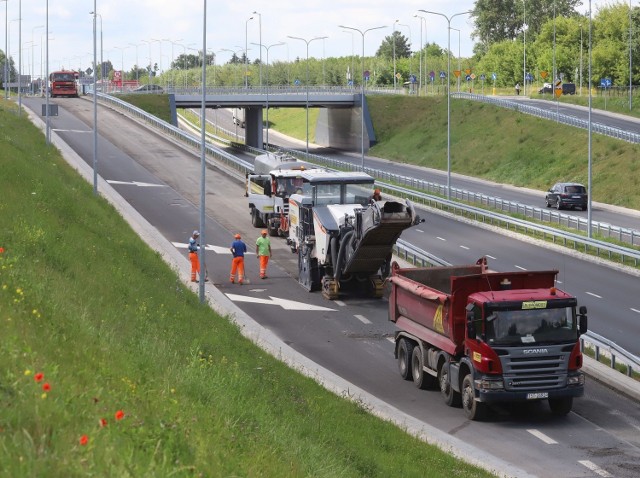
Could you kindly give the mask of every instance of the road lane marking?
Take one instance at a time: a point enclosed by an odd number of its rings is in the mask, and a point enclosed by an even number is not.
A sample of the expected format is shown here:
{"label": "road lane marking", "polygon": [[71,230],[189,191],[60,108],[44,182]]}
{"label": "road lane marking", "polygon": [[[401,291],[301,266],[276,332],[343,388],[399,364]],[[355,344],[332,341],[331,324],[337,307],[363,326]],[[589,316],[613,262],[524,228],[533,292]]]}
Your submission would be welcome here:
{"label": "road lane marking", "polygon": [[161,184],[147,183],[135,181],[124,181],[112,180],[108,180],[106,181],[110,184],[123,185],[132,185],[140,187],[165,187],[165,185]]}
{"label": "road lane marking", "polygon": [[[206,251],[212,251],[218,254],[231,254],[230,248],[227,247],[217,246],[207,244],[205,248]],[[175,247],[181,249],[187,249],[189,244],[185,243],[171,242]],[[247,252],[246,255],[255,254],[252,252]]]}
{"label": "road lane marking", "polygon": [[51,129],[51,131],[57,132],[61,132],[80,133],[91,133],[94,131],[92,130],[76,130],[58,129]]}
{"label": "road lane marking", "polygon": [[364,324],[371,324],[371,321],[370,321],[365,317],[361,315],[355,315],[353,316]]}
{"label": "road lane marking", "polygon": [[469,250],[470,248],[466,246],[460,245],[459,247],[466,250]]}
{"label": "road lane marking", "polygon": [[420,229],[415,229],[416,232],[424,233],[424,231]]}
{"label": "road lane marking", "polygon": [[485,254],[486,257],[492,260],[496,260],[496,257],[490,256],[492,255]]}
{"label": "road lane marking", "polygon": [[395,344],[395,339],[392,337],[387,337],[386,339],[393,344]]}
{"label": "road lane marking", "polygon": [[640,313],[640,310],[633,308],[631,308],[632,311],[638,313]]}
{"label": "road lane marking", "polygon": [[346,305],[346,303],[343,303],[345,302],[338,300],[333,301],[339,306],[341,307],[345,307]]}
{"label": "road lane marking", "polygon": [[554,440],[538,430],[534,429],[527,429],[527,433],[528,432],[539,439],[547,444],[557,444],[557,441]]}
{"label": "road lane marking", "polygon": [[586,294],[590,295],[596,298],[602,299],[602,296],[600,296],[594,293],[590,292],[586,292]]}
{"label": "road lane marking", "polygon": [[518,264],[514,265],[514,267],[523,271],[526,271],[527,269],[523,267],[519,266],[517,265]]}
{"label": "road lane marking", "polygon": [[614,475],[612,475],[592,462],[588,460],[579,460],[578,462],[592,471],[605,478],[610,478]]}
{"label": "road lane marking", "polygon": [[286,310],[309,311],[337,311],[334,309],[318,306],[306,303],[293,301],[291,300],[274,297],[269,297],[269,299],[265,299],[237,294],[225,294],[229,299],[235,302],[239,302],[254,303],[268,305],[274,305],[279,306]]}
{"label": "road lane marking", "polygon": [[446,242],[446,239],[445,239],[441,237],[437,236],[436,238],[439,240]]}

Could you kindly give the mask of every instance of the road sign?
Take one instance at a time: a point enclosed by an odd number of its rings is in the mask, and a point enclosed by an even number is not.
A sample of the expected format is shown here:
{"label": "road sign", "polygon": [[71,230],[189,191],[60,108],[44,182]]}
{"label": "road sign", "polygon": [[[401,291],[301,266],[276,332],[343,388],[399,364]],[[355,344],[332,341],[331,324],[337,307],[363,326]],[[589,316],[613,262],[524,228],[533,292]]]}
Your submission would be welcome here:
{"label": "road sign", "polygon": [[299,79],[295,79],[294,81],[294,85],[299,86],[301,83]]}
{"label": "road sign", "polygon": [[532,74],[531,73],[527,73],[525,77],[527,81],[531,81],[530,82],[534,80],[534,78]]}
{"label": "road sign", "polygon": [[402,77],[402,76],[398,71],[395,75],[395,76],[397,79],[401,79]]}
{"label": "road sign", "polygon": [[416,83],[417,81],[417,80],[416,76],[412,74],[411,76],[410,74],[410,79],[409,77],[411,83]]}
{"label": "road sign", "polygon": [[471,80],[475,80],[476,79],[476,75],[472,73],[473,74],[469,75],[471,79]]}
{"label": "road sign", "polygon": [[446,73],[443,71],[441,71],[439,75],[441,79],[447,78],[446,77]]}
{"label": "road sign", "polygon": [[[435,78],[435,73],[432,69],[432,71],[430,71],[429,75],[433,81],[434,76]],[[444,73],[443,71],[442,73]]]}
{"label": "road sign", "polygon": [[540,76],[544,79],[546,79],[548,75],[548,72],[546,71],[540,71]]}
{"label": "road sign", "polygon": [[600,81],[600,86],[604,88],[608,88],[612,86],[611,85],[612,83],[610,78],[602,78]]}
{"label": "road sign", "polygon": [[472,78],[471,77],[471,76],[472,75],[466,75],[465,78],[468,83]]}
{"label": "road sign", "polygon": [[454,70],[454,72],[453,72],[456,78],[457,78],[461,75],[461,71],[459,70]]}
{"label": "road sign", "polygon": [[494,73],[492,73],[492,78],[494,82],[497,78],[497,75],[494,71]]}
{"label": "road sign", "polygon": [[365,70],[363,73],[363,76],[365,80],[369,80],[370,76],[370,72],[369,70]]}
{"label": "road sign", "polygon": [[481,74],[480,76],[480,80],[483,81],[487,80],[486,79],[486,75],[485,74]]}
{"label": "road sign", "polygon": [[468,75],[472,74],[471,73],[471,69],[465,69],[465,73]]}

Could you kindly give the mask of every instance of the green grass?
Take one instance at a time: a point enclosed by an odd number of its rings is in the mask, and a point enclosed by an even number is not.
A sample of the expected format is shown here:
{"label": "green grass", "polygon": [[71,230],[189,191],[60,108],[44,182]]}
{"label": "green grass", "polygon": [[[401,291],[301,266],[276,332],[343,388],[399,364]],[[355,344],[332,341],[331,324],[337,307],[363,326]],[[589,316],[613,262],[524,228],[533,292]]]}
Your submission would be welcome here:
{"label": "green grass", "polygon": [[[243,338],[236,327],[204,306],[167,265],[139,239],[112,207],[92,193],[92,186],[80,179],[51,146],[47,146],[40,131],[16,113],[12,103],[0,102],[0,337],[0,460],[3,476],[133,476],[370,477],[381,476],[484,477],[490,474],[459,461],[369,414],[364,406],[332,395],[313,381],[293,371]],[[45,374],[41,382],[34,381],[36,372]],[[125,412],[122,420],[114,419],[117,411]],[[86,446],[79,441],[86,434]]]}
{"label": "green grass", "polygon": [[[306,120],[306,108],[269,108],[269,121],[270,127],[287,135],[303,141],[306,140],[307,125]],[[319,108],[309,108],[309,143],[315,143],[315,129],[319,112]]]}
{"label": "green grass", "polygon": [[115,94],[115,96],[165,121],[171,124],[171,118],[169,100],[169,96],[166,94],[139,94],[132,93],[128,94]]}

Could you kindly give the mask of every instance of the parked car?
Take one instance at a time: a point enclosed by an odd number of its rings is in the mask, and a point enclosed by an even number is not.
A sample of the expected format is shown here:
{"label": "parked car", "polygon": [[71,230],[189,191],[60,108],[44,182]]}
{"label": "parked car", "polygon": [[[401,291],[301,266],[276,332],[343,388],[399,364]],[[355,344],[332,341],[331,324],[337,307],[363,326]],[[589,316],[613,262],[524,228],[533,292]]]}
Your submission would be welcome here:
{"label": "parked car", "polygon": [[135,93],[153,93],[160,94],[164,93],[164,91],[162,87],[158,85],[154,84],[147,84],[140,86],[132,91]]}
{"label": "parked car", "polygon": [[[563,83],[561,87],[562,87],[562,95],[572,95],[576,93],[576,85],[573,83]],[[539,94],[550,93],[554,93],[554,88],[552,83],[544,83],[542,89],[541,87],[538,91]]]}
{"label": "parked car", "polygon": [[580,207],[583,211],[588,209],[588,193],[586,188],[584,185],[577,183],[556,183],[547,193],[545,198],[547,207],[555,207],[559,210],[566,208]]}

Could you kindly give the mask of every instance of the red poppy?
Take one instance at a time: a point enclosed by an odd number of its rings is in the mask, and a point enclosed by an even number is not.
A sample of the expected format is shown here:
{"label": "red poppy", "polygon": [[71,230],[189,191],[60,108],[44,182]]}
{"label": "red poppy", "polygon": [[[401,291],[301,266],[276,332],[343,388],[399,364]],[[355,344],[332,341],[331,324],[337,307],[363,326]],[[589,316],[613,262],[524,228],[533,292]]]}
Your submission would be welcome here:
{"label": "red poppy", "polygon": [[125,415],[123,411],[122,410],[118,410],[115,414],[115,418],[117,422],[118,421],[124,418]]}
{"label": "red poppy", "polygon": [[106,419],[105,418],[101,418],[99,421],[100,427],[106,427],[108,423]]}
{"label": "red poppy", "polygon": [[4,253],[4,251],[5,251],[3,247],[0,247],[0,254]]}
{"label": "red poppy", "polygon": [[51,387],[49,383],[47,382],[43,384],[42,388],[44,392],[49,392],[51,389]]}
{"label": "red poppy", "polygon": [[89,439],[87,435],[86,434],[81,436],[79,442],[81,446],[84,446],[88,444]]}
{"label": "red poppy", "polygon": [[43,380],[44,376],[44,374],[42,373],[36,373],[34,376],[34,380],[37,382],[39,382]]}

